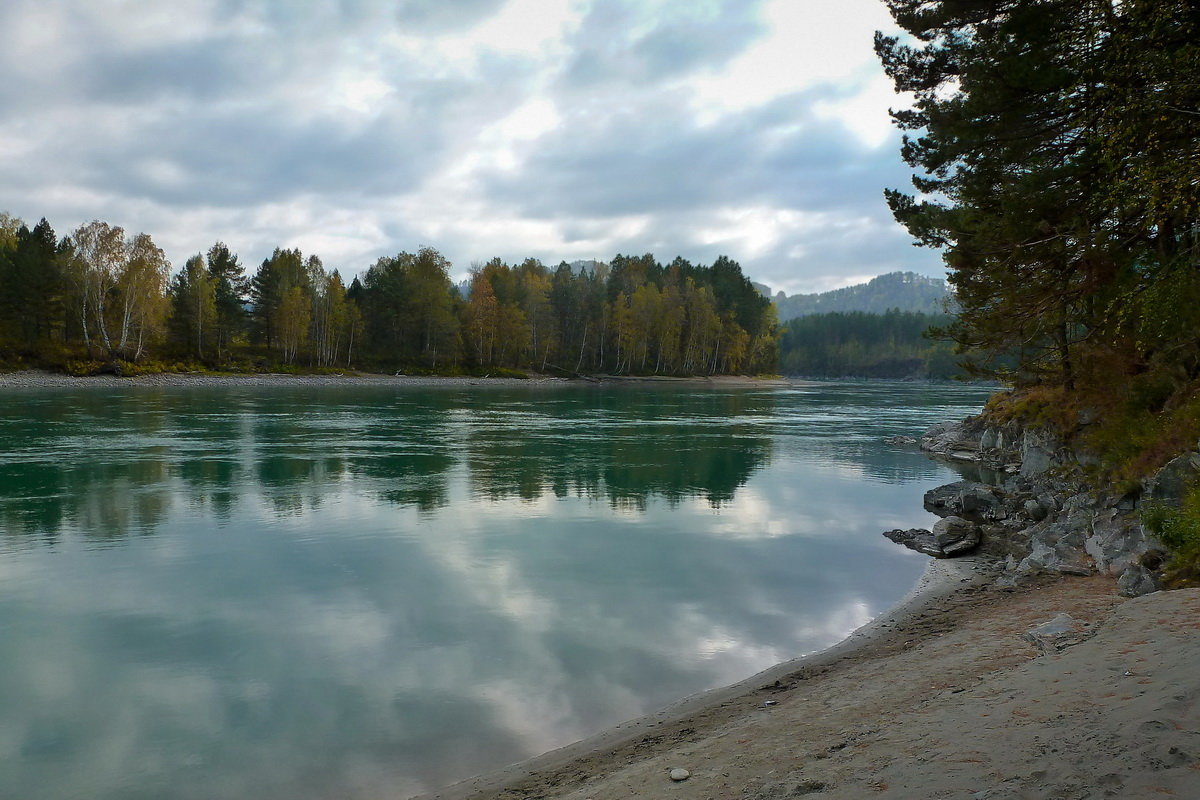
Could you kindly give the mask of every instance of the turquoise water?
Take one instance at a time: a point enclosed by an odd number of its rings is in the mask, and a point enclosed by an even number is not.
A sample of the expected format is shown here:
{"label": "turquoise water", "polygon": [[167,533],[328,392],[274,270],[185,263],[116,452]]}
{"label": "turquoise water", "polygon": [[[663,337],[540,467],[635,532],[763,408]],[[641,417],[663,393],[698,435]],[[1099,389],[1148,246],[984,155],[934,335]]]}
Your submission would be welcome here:
{"label": "turquoise water", "polygon": [[9,390],[0,408],[0,798],[351,798],[406,796],[524,758],[836,641],[898,600],[915,582],[925,561],[879,536],[885,528],[929,525],[920,494],[956,476],[909,448],[886,445],[882,438],[978,410],[987,391],[966,387],[875,383],[750,390],[688,390],[636,387],[413,389],[371,387],[70,390]]}

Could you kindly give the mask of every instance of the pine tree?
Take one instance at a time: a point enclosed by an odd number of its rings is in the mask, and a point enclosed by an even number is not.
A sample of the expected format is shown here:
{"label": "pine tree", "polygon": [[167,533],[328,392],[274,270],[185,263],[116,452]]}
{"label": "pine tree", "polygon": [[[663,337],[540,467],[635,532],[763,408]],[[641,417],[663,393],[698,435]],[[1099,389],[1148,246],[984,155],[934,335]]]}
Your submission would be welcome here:
{"label": "pine tree", "polygon": [[915,94],[914,108],[893,115],[906,134],[902,155],[920,174],[913,179],[920,198],[892,190],[886,193],[893,212],[921,244],[943,248],[962,314],[949,330],[962,347],[1017,353],[1023,379],[1060,381],[1069,387],[1101,362],[1109,372],[1140,369],[1168,344],[1169,330],[1147,335],[1145,321],[1158,316],[1150,310],[1167,295],[1198,297],[1196,228],[1200,165],[1197,129],[1200,8],[1183,0],[1045,0],[1036,3],[994,0],[886,0],[895,20],[919,42],[912,46],[892,37],[877,36],[876,47],[898,90]]}
{"label": "pine tree", "polygon": [[172,281],[169,292],[171,300],[171,312],[170,333],[175,342],[197,358],[203,360],[208,356],[208,349],[215,346],[218,312],[216,288],[218,280],[207,270],[202,256],[196,255],[189,259]]}
{"label": "pine tree", "polygon": [[206,257],[208,274],[214,281],[216,319],[212,336],[218,360],[224,360],[235,343],[243,338],[246,333],[248,318],[246,307],[249,297],[250,283],[239,260],[223,242],[217,242],[209,250]]}

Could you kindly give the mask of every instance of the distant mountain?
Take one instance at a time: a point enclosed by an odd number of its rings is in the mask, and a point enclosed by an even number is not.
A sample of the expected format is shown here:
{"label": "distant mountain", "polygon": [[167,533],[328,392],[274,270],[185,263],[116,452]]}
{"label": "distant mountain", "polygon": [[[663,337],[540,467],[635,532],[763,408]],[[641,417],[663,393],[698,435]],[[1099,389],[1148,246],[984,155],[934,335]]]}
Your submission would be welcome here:
{"label": "distant mountain", "polygon": [[854,312],[883,313],[891,309],[930,314],[943,313],[952,297],[944,279],[923,276],[910,272],[895,272],[879,276],[866,283],[820,293],[785,296],[781,291],[773,297],[781,321],[827,312]]}

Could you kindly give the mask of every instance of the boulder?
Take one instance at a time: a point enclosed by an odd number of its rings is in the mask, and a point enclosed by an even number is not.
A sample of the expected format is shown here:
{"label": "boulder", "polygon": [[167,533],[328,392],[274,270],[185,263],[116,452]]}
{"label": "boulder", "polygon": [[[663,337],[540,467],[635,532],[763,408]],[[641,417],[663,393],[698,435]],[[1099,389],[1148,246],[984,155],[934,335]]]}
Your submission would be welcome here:
{"label": "boulder", "polygon": [[969,418],[960,422],[939,423],[926,431],[920,439],[920,446],[923,450],[952,459],[974,461],[979,459],[980,445],[980,438],[986,427],[978,418]]}
{"label": "boulder", "polygon": [[960,481],[931,489],[924,494],[924,508],[928,511],[942,517],[951,516],[956,516],[962,511],[961,498],[963,488],[970,484],[966,481]]}
{"label": "boulder", "polygon": [[963,486],[960,492],[959,505],[962,516],[979,520],[1001,518],[1005,516],[1003,499],[996,488],[982,484],[968,484]]}
{"label": "boulder", "polygon": [[1000,433],[998,428],[989,426],[982,431],[979,441],[979,446],[981,450],[990,450],[997,449],[1000,445]]}
{"label": "boulder", "polygon": [[1151,546],[1151,541],[1135,514],[1117,509],[1108,509],[1097,513],[1092,522],[1092,533],[1085,540],[1085,551],[1094,559],[1096,567],[1100,572],[1116,576],[1125,573]]}
{"label": "boulder", "polygon": [[1028,479],[1035,478],[1042,476],[1056,463],[1055,454],[1058,449],[1058,440],[1047,431],[1034,429],[1025,431],[1021,442],[1020,453],[1021,466],[1020,473],[1021,477]]}
{"label": "boulder", "polygon": [[956,516],[981,524],[988,521],[1004,519],[1009,516],[1008,499],[997,487],[971,481],[960,481],[928,490],[924,496],[924,509],[942,517]]}
{"label": "boulder", "polygon": [[938,558],[945,558],[946,554],[936,540],[932,532],[924,529],[915,529],[903,530],[897,529],[884,532],[884,536],[896,543],[926,555]]}
{"label": "boulder", "polygon": [[1085,576],[1093,573],[1091,560],[1084,550],[1085,532],[1061,522],[1041,522],[1028,529],[1030,552],[1017,566],[1017,573],[1051,572]]}
{"label": "boulder", "polygon": [[951,557],[969,552],[977,547],[982,539],[979,525],[975,523],[957,516],[951,516],[938,520],[935,524],[932,531],[933,539],[946,557]]}
{"label": "boulder", "polygon": [[1062,505],[1058,498],[1052,492],[1043,492],[1036,497],[1036,500],[1046,509],[1048,514],[1053,513],[1061,509]]}
{"label": "boulder", "polygon": [[1042,503],[1035,499],[1029,499],[1023,505],[1023,510],[1026,516],[1035,522],[1039,522],[1045,519],[1048,514],[1048,510]]}
{"label": "boulder", "polygon": [[1178,505],[1182,502],[1183,496],[1190,487],[1200,481],[1200,453],[1188,452],[1175,458],[1162,467],[1155,475],[1145,481],[1143,488],[1143,500]]}
{"label": "boulder", "polygon": [[1012,560],[1011,568],[1015,569],[1017,563],[1030,553],[1028,534],[1019,520],[1012,519],[999,523],[981,524],[981,549],[996,558]]}
{"label": "boulder", "polygon": [[1153,573],[1140,563],[1132,563],[1120,575],[1117,580],[1118,592],[1121,596],[1130,597],[1137,597],[1157,591],[1159,587]]}

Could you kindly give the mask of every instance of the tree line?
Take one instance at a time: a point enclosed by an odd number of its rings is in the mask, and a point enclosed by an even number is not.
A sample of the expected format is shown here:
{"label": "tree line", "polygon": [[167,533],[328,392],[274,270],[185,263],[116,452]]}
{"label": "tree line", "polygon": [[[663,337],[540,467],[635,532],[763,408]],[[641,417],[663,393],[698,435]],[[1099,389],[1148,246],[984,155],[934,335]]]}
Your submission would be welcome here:
{"label": "tree line", "polygon": [[679,257],[664,266],[651,255],[618,255],[607,264],[546,266],[534,258],[510,265],[498,258],[473,268],[464,288],[452,284],[450,262],[433,247],[381,258],[347,285],[337,269],[328,270],[319,257],[279,247],[251,274],[224,242],[189,258],[177,273],[147,233],[132,234],[102,221],[91,221],[59,240],[45,218],[32,228],[6,214],[0,216],[0,345],[10,361],[58,366],[70,359],[141,362],[148,357],[235,368],[278,367],[455,370],[528,369],[566,374],[589,373],[684,375],[776,371],[779,331],[772,304],[754,288],[737,263],[722,255],[711,265],[697,265]]}
{"label": "tree line", "polygon": [[946,331],[963,348],[1016,355],[1015,369],[981,358],[978,367],[1028,385],[1041,384],[1101,395],[1148,374],[1180,388],[1200,379],[1200,5],[1192,0],[885,0],[906,38],[877,35],[876,49],[897,90],[914,94],[915,106],[892,114],[905,136],[901,155],[916,170],[915,193],[887,192],[891,209],[919,243],[942,249],[961,312]]}
{"label": "tree line", "polygon": [[842,377],[948,379],[959,377],[962,371],[952,345],[948,342],[932,340],[926,335],[931,327],[944,327],[952,320],[947,314],[930,314],[893,309],[881,314],[860,311],[811,314],[785,322],[781,329],[780,352],[780,371],[786,375],[829,378]]}

